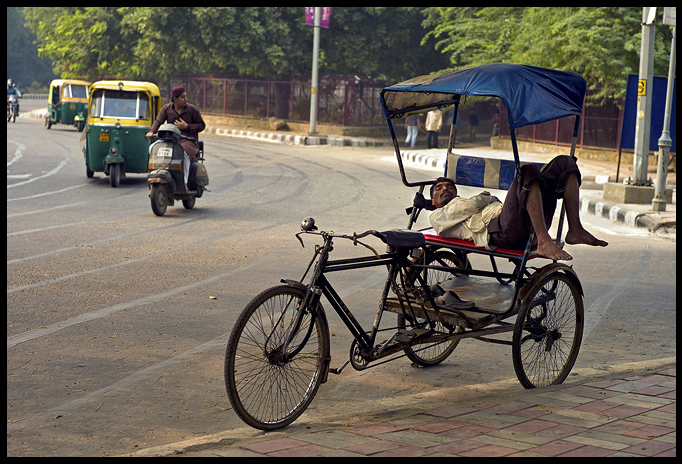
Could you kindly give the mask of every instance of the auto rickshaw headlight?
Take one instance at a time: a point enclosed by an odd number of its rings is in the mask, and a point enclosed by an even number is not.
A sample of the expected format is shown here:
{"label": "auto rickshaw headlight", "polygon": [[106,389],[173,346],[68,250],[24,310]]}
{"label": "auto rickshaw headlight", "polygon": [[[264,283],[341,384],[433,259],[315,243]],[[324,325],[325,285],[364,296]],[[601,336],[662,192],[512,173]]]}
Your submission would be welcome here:
{"label": "auto rickshaw headlight", "polygon": [[116,122],[114,126],[117,130],[121,128],[121,126],[120,122]]}
{"label": "auto rickshaw headlight", "polygon": [[118,151],[117,150],[117,149],[113,147],[111,148],[110,149],[110,155],[113,156],[117,156]]}

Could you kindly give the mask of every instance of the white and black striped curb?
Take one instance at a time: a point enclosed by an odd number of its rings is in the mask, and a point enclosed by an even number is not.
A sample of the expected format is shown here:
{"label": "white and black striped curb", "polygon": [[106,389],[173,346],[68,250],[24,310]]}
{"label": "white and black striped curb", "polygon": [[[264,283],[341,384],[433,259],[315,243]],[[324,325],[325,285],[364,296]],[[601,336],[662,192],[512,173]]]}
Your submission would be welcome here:
{"label": "white and black striped curb", "polygon": [[432,156],[421,151],[404,151],[400,153],[403,162],[408,162],[420,164],[425,166],[429,168],[436,168],[444,172],[445,172],[445,166],[446,158],[443,156]]}
{"label": "white and black striped curb", "polygon": [[339,136],[319,136],[295,134],[289,134],[274,132],[253,131],[238,129],[225,129],[210,127],[205,132],[214,135],[249,139],[254,140],[278,143],[283,143],[304,146],[312,146],[323,145],[336,146],[367,147],[380,146],[384,145],[386,141]]}
{"label": "white and black striped curb", "polygon": [[654,232],[659,228],[667,224],[666,222],[653,217],[648,213],[630,209],[625,206],[612,203],[607,201],[581,197],[580,202],[581,212],[598,216],[616,222],[623,223],[629,226],[647,228],[650,232]]}

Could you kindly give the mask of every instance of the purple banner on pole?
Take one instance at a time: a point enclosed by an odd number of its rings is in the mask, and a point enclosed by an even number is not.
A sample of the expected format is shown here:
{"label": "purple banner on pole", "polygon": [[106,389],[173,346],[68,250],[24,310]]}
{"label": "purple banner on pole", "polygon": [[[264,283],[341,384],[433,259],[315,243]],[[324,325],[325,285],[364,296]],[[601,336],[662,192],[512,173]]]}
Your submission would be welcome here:
{"label": "purple banner on pole", "polygon": [[[320,26],[323,28],[329,28],[329,24],[331,16],[332,7],[321,7],[321,22]],[[306,25],[314,26],[314,13],[315,7],[305,7]]]}

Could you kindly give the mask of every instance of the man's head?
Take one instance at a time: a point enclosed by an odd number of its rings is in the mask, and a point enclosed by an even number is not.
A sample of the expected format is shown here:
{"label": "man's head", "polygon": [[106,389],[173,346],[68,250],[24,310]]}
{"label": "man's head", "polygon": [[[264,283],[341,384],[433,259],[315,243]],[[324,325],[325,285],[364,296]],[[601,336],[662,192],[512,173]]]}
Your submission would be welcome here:
{"label": "man's head", "polygon": [[175,104],[178,109],[182,108],[186,105],[187,101],[187,96],[186,91],[184,87],[180,86],[181,87],[176,87],[172,89],[171,93],[172,97],[172,100]]}
{"label": "man's head", "polygon": [[444,206],[457,196],[457,189],[453,179],[443,177],[439,177],[431,187],[430,192],[433,206],[440,208]]}

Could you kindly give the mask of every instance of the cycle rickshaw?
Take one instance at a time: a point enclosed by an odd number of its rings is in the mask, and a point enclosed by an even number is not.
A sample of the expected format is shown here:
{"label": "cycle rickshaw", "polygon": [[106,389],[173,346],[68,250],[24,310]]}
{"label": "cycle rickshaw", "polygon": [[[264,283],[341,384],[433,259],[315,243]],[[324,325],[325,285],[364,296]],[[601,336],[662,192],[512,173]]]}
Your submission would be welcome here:
{"label": "cycle rickshaw", "polygon": [[[486,249],[467,241],[440,237],[432,230],[410,230],[424,204],[420,202],[424,188],[435,181],[408,183],[391,120],[408,115],[454,105],[445,173],[459,184],[491,188],[508,188],[514,176],[522,176],[515,129],[575,115],[571,154],[574,158],[586,81],[577,74],[521,65],[490,64],[437,75],[423,76],[385,88],[380,97],[395,149],[402,180],[407,187],[419,187],[406,229],[343,234],[318,230],[312,218],[306,218],[296,236],[303,245],[302,235],[318,235],[323,238],[300,281],[281,279],[282,285],[263,291],[247,305],[235,323],[226,349],[225,380],[229,399],[238,416],[252,427],[270,431],[288,425],[303,413],[330,372],[338,375],[348,363],[360,371],[405,355],[416,365],[429,366],[443,362],[464,338],[511,345],[514,369],[522,386],[529,388],[562,383],[571,371],[579,352],[583,329],[583,290],[572,267],[555,261],[538,267],[531,267],[533,232],[524,250]],[[507,110],[514,161],[470,159],[453,153],[456,119],[461,96],[499,96]],[[328,273],[375,266],[387,266],[388,274],[371,330],[362,327],[325,277]],[[330,344],[328,322],[321,302],[323,295],[353,335],[348,361],[339,368],[330,368]],[[348,239],[373,251],[371,256],[333,260],[329,259],[334,239]],[[475,308],[454,310],[440,306],[436,289],[441,291],[456,290],[461,297],[475,300]],[[492,270],[473,269],[468,254],[489,255]],[[386,243],[386,253],[380,254],[359,239],[372,235]],[[496,260],[508,260],[515,265],[513,272],[499,272]],[[387,311],[398,314],[388,328],[379,328]],[[563,205],[556,238],[559,244],[564,213]],[[512,332],[512,341],[499,339],[494,335]]]}

